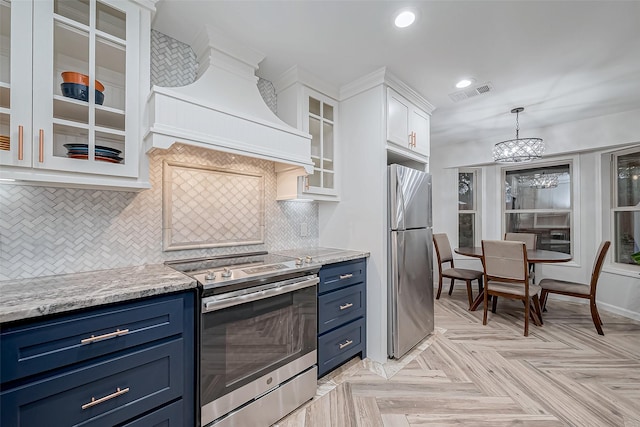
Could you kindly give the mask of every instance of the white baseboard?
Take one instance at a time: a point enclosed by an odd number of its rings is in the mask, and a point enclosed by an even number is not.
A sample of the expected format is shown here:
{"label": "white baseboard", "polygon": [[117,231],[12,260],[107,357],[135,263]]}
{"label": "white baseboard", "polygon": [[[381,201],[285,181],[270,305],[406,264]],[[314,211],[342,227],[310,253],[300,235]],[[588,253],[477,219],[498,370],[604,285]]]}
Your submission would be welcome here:
{"label": "white baseboard", "polygon": [[[640,321],[640,313],[609,304],[598,301],[597,304],[599,311],[601,309],[614,314],[620,315],[627,318]],[[576,298],[555,294],[549,294],[549,299],[554,300],[559,300],[576,303],[584,304],[588,304],[590,302],[586,299]]]}

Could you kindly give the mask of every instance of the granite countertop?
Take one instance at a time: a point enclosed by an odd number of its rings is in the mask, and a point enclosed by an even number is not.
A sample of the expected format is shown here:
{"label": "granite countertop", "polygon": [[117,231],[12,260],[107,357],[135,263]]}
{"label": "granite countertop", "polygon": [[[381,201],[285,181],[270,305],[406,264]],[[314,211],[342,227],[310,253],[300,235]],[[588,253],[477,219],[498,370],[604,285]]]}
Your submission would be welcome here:
{"label": "granite countertop", "polygon": [[314,262],[319,263],[323,265],[369,257],[370,253],[365,251],[349,250],[335,248],[314,247],[310,248],[303,248],[273,252],[278,255],[294,258],[303,258],[310,256]]}
{"label": "granite countertop", "polygon": [[14,280],[0,282],[0,323],[31,318],[110,303],[124,301],[196,288],[197,284],[195,280],[162,264],[157,264],[97,271]]}
{"label": "granite countertop", "polygon": [[[163,264],[155,264],[132,267],[5,281],[0,282],[0,323],[32,318],[111,303],[124,301],[196,288],[198,283],[193,279]],[[314,262],[322,265],[369,257],[369,252],[331,248],[313,247],[274,252],[279,255],[294,258],[311,256]]]}

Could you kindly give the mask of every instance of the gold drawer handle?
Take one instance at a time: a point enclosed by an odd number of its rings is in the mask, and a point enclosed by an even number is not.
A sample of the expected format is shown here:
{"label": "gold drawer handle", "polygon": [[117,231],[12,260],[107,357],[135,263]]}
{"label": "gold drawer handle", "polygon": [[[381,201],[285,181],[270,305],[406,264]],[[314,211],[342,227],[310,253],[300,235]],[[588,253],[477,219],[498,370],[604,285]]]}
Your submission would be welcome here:
{"label": "gold drawer handle", "polygon": [[125,335],[129,333],[129,329],[122,329],[124,330],[117,329],[116,331],[109,333],[97,336],[92,335],[90,338],[83,339],[81,340],[81,344],[87,344],[119,336]]}
{"label": "gold drawer handle", "polygon": [[340,280],[347,279],[353,277],[353,274],[349,273],[349,274],[340,275],[339,278]]}
{"label": "gold drawer handle", "polygon": [[23,142],[24,134],[24,129],[22,125],[18,125],[18,160],[23,160],[24,154],[24,140]]}
{"label": "gold drawer handle", "polygon": [[347,340],[343,343],[340,343],[339,345],[339,349],[342,349],[352,344],[354,342],[351,340]]}
{"label": "gold drawer handle", "polygon": [[43,163],[44,161],[44,130],[40,128],[39,133],[39,163]]}
{"label": "gold drawer handle", "polygon": [[347,303],[344,305],[340,305],[340,310],[343,310],[349,308],[353,306],[353,303]]}
{"label": "gold drawer handle", "polygon": [[121,389],[118,387],[116,392],[113,393],[109,395],[103,397],[99,399],[95,399],[95,397],[92,397],[90,402],[83,405],[81,407],[83,410],[99,404],[129,392],[130,388]]}

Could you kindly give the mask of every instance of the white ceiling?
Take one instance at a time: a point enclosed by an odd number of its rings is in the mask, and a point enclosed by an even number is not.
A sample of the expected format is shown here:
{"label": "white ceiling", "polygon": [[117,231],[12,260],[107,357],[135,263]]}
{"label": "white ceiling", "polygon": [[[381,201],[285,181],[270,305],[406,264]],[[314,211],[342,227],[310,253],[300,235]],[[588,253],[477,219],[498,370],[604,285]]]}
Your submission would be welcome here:
{"label": "white ceiling", "polygon": [[[205,25],[211,25],[232,38],[265,54],[257,74],[272,81],[295,64],[339,87],[384,66],[435,105],[432,121],[432,144],[437,145],[477,140],[512,138],[515,134],[515,117],[509,110],[522,105],[526,111],[520,114],[521,137],[533,136],[526,130],[640,108],[640,1],[480,1],[345,1],[218,1],[160,0],[152,28],[188,44]],[[491,81],[494,91],[455,103],[448,96],[457,90],[453,85],[462,77],[475,77],[476,85]],[[408,5],[418,12],[415,25],[405,29],[393,27],[393,13]]]}

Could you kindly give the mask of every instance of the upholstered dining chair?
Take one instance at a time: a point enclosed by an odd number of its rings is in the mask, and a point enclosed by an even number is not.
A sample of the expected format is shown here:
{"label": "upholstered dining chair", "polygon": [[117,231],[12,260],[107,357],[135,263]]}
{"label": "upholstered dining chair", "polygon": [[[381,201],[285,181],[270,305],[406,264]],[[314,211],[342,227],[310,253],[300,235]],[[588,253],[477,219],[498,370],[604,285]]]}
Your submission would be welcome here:
{"label": "upholstered dining chair", "polygon": [[[440,298],[442,288],[443,278],[450,278],[451,282],[448,294],[451,295],[453,290],[455,280],[463,280],[466,282],[469,307],[473,302],[471,282],[477,279],[478,283],[478,291],[481,292],[483,288],[483,272],[478,270],[455,268],[453,257],[448,237],[446,233],[437,233],[433,235],[433,242],[435,247],[437,258],[439,274],[439,279],[436,299]],[[449,262],[450,268],[443,269],[443,264]]]}
{"label": "upholstered dining chair", "polygon": [[482,243],[485,280],[484,307],[483,324],[487,325],[488,297],[504,297],[523,301],[525,311],[524,336],[528,336],[530,309],[531,302],[533,302],[538,318],[542,319],[539,297],[540,287],[530,283],[528,266],[526,244],[521,241],[489,240],[483,240]]}
{"label": "upholstered dining chair", "polygon": [[599,335],[604,335],[602,327],[602,321],[599,315],[596,303],[596,295],[597,285],[604,261],[606,255],[610,246],[610,241],[603,241],[600,245],[593,265],[590,283],[586,284],[547,278],[540,281],[541,293],[541,303],[543,308],[546,304],[548,294],[552,293],[580,298],[589,299],[592,319],[596,329]]}
{"label": "upholstered dining chair", "polygon": [[504,236],[504,240],[509,241],[519,241],[524,242],[528,251],[536,250],[537,244],[537,235],[534,233],[519,233],[507,232]]}

